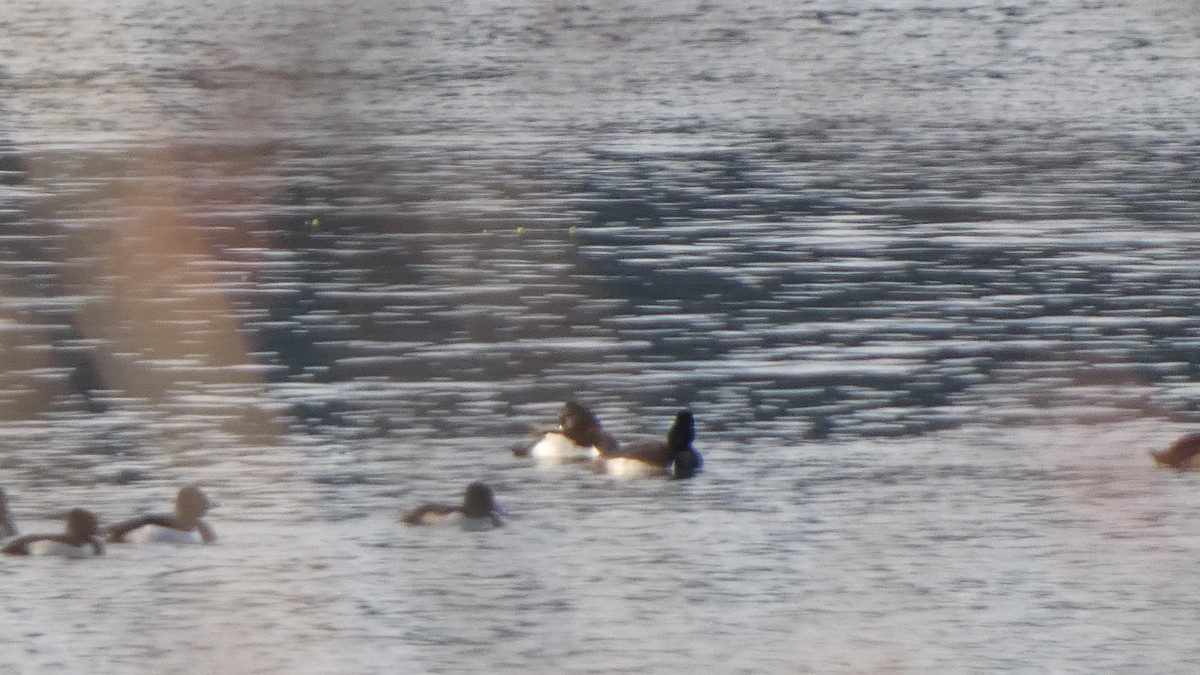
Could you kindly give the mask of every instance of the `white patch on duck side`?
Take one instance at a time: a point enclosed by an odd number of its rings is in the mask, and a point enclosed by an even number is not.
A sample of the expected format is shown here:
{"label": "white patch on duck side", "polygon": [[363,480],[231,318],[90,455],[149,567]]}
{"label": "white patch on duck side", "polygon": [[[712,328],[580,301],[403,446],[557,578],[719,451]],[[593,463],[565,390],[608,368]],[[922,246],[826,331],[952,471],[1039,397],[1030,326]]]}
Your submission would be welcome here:
{"label": "white patch on duck side", "polygon": [[435,525],[443,523],[457,515],[457,512],[446,512],[429,510],[421,513],[414,523],[409,524],[422,525]]}
{"label": "white patch on duck side", "polygon": [[446,526],[457,527],[465,531],[484,531],[494,529],[498,527],[492,515],[481,517],[467,517],[461,511],[443,512],[430,511],[422,514],[417,525],[430,526]]}
{"label": "white patch on duck side", "polygon": [[631,478],[663,475],[667,473],[667,467],[651,464],[634,459],[622,457],[616,457],[604,460],[604,472],[608,475],[625,478]]}
{"label": "white patch on duck side", "polygon": [[196,529],[184,531],[157,525],[145,525],[125,534],[124,542],[138,544],[166,543],[173,544],[201,544],[201,537]]}
{"label": "white patch on duck side", "polygon": [[53,540],[41,540],[29,543],[27,547],[30,555],[49,556],[57,556],[71,558],[89,558],[95,555],[94,547],[89,543],[77,546]]}
{"label": "white patch on duck side", "polygon": [[578,445],[562,433],[556,432],[549,432],[531,448],[529,454],[532,458],[542,461],[553,462],[577,461],[589,459],[593,456],[594,448],[586,447]]}

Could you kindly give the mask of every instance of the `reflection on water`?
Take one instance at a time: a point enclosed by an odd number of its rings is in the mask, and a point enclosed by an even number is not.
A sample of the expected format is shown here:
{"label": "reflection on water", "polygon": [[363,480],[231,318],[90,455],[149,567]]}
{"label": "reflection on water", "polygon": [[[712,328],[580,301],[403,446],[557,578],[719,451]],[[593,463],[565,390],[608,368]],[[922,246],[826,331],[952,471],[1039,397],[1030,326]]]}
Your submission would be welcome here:
{"label": "reflection on water", "polygon": [[[1197,134],[1193,40],[1177,7],[1107,3],[949,7],[854,2],[842,8],[673,1],[648,9],[534,2],[448,6],[417,3],[186,3],[126,0],[59,8],[19,1],[5,25],[0,118],[0,479],[26,532],[81,503],[112,521],[164,505],[181,482],[203,484],[222,505],[210,517],[222,544],[204,549],[115,547],[103,562],[0,560],[10,594],[0,630],[14,648],[0,662],[20,672],[184,672],[692,672],[704,666],[726,672],[1020,672],[1076,669],[1174,673],[1192,661],[1195,594],[1175,581],[1196,558],[1191,477],[1151,471],[1146,455],[1193,422],[1200,328],[1193,271]],[[532,467],[507,451],[569,398],[584,400],[619,438],[661,437],[680,407],[695,409],[706,472],[693,481],[618,481],[572,466]],[[470,480],[488,480],[512,517],[492,534],[401,528],[395,518],[417,502],[453,500]]]}

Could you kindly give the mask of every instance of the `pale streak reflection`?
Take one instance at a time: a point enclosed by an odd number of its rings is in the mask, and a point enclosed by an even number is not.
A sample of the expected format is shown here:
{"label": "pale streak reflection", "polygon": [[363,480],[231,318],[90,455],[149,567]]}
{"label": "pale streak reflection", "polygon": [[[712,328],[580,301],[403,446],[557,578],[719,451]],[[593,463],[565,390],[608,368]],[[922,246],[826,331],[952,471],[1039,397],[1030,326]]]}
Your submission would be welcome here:
{"label": "pale streak reflection", "polygon": [[[196,220],[216,205],[232,210],[278,201],[272,144],[222,143],[206,150],[207,170],[221,179],[197,201],[186,189],[180,159],[204,141],[178,137],[173,101],[150,81],[154,54],[142,53],[123,19],[131,3],[84,2],[51,4],[9,3],[3,13],[43,20],[42,29],[61,35],[61,49],[48,51],[35,25],[9,39],[8,76],[36,81],[2,111],[17,122],[14,140],[23,159],[19,195],[36,203],[26,216],[56,226],[41,229],[22,264],[53,270],[35,279],[5,276],[4,302],[0,302],[0,368],[20,378],[1,414],[16,423],[6,434],[40,446],[41,452],[8,453],[4,478],[25,486],[12,492],[20,517],[31,527],[67,504],[88,504],[110,522],[137,512],[160,510],[174,485],[200,482],[222,504],[212,515],[221,544],[200,555],[116,545],[93,567],[9,570],[32,579],[28,593],[6,601],[11,618],[0,623],[6,642],[25,635],[7,663],[22,671],[60,667],[72,672],[131,672],[152,661],[163,673],[191,670],[200,662],[206,672],[332,671],[355,660],[304,647],[318,629],[306,608],[323,607],[320,625],[349,629],[338,609],[340,582],[291,538],[262,523],[278,513],[308,524],[308,542],[331,543],[317,495],[305,486],[304,455],[289,452],[282,406],[268,402],[261,360],[255,358],[214,269],[230,274],[228,261],[216,266],[211,243],[200,236]],[[254,138],[256,129],[272,128],[270,96],[246,97],[239,88],[227,101],[220,90],[208,95],[214,137]],[[245,246],[265,250],[276,244],[247,225],[226,235]],[[64,323],[40,323],[37,307],[52,306]],[[100,644],[128,641],[122,650],[87,655]],[[63,630],[78,623],[74,616],[86,616],[85,627],[68,638]],[[195,53],[195,71],[204,71],[206,54]],[[277,559],[267,564],[246,564],[257,555]],[[81,366],[88,374],[82,383],[73,377]],[[301,571],[279,574],[280,565]],[[61,423],[38,424],[46,416]]]}

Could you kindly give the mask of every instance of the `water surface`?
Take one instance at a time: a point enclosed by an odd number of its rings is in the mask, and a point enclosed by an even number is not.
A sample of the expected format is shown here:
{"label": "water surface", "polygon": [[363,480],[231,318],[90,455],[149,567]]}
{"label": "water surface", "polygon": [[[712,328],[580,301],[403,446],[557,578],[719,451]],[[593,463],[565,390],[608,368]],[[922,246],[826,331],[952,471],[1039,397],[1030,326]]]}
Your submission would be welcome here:
{"label": "water surface", "polygon": [[[18,672],[503,672],[952,673],[1043,672],[1176,673],[1197,665],[1195,593],[1185,581],[1200,546],[1191,512],[1200,500],[1192,476],[1154,471],[1145,457],[1195,422],[1200,333],[1197,257],[1200,31],[1187,3],[1019,2],[937,6],[908,2],[435,3],[126,0],[62,5],[17,1],[1,16],[0,73],[0,476],[23,532],[54,528],[61,509],[86,504],[108,520],[166,507],[179,483],[203,484],[221,504],[211,519],[221,545],[204,549],[116,547],[101,561],[4,560],[3,668]],[[571,396],[589,404],[618,438],[662,436],[677,409],[694,409],[707,471],[694,481],[617,481],[576,466],[534,468],[508,453]],[[453,501],[470,480],[490,481],[510,514],[507,528],[488,534],[402,528],[396,517],[419,501]]]}

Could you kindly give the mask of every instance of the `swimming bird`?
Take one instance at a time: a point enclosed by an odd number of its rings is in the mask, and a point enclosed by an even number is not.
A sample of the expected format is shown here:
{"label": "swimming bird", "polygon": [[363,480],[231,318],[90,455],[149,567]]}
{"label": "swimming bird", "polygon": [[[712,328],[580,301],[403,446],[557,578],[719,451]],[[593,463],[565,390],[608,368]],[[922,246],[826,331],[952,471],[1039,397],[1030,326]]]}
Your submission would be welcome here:
{"label": "swimming bird", "polygon": [[1164,450],[1150,453],[1156,465],[1163,468],[1172,468],[1180,470],[1187,470],[1200,468],[1200,433],[1189,433],[1179,438]]}
{"label": "swimming bird", "polygon": [[598,419],[588,408],[573,400],[567,400],[557,416],[558,429],[547,432],[538,441],[527,447],[514,448],[513,455],[520,457],[530,457],[542,461],[566,462],[591,460],[606,451],[613,451],[618,445],[617,441],[603,430]]}
{"label": "swimming bird", "polygon": [[0,537],[9,537],[16,536],[18,533],[9,510],[6,493],[0,488]]}
{"label": "swimming bird", "polygon": [[82,508],[74,508],[67,515],[65,532],[61,534],[34,534],[17,537],[5,543],[0,552],[13,555],[57,555],[78,558],[104,555],[104,544],[98,536],[97,519],[90,511]]}
{"label": "swimming bird", "polygon": [[184,486],[177,492],[173,514],[158,514],[138,516],[110,526],[107,531],[109,541],[115,543],[214,543],[216,539],[214,532],[201,518],[212,507],[211,503],[200,489],[194,486]]}
{"label": "swimming bird", "polygon": [[610,475],[633,476],[664,474],[680,479],[693,477],[703,466],[703,457],[692,447],[695,437],[695,426],[693,413],[687,409],[677,413],[665,441],[647,441],[631,443],[601,452],[596,462],[599,468]]}
{"label": "swimming bird", "polygon": [[481,482],[474,482],[466,487],[461,506],[453,506],[435,503],[422,505],[411,510],[402,516],[401,522],[410,525],[430,525],[446,521],[455,520],[464,530],[485,530],[500,527],[503,523],[499,515],[499,509],[495,503],[493,493],[489,486]]}

